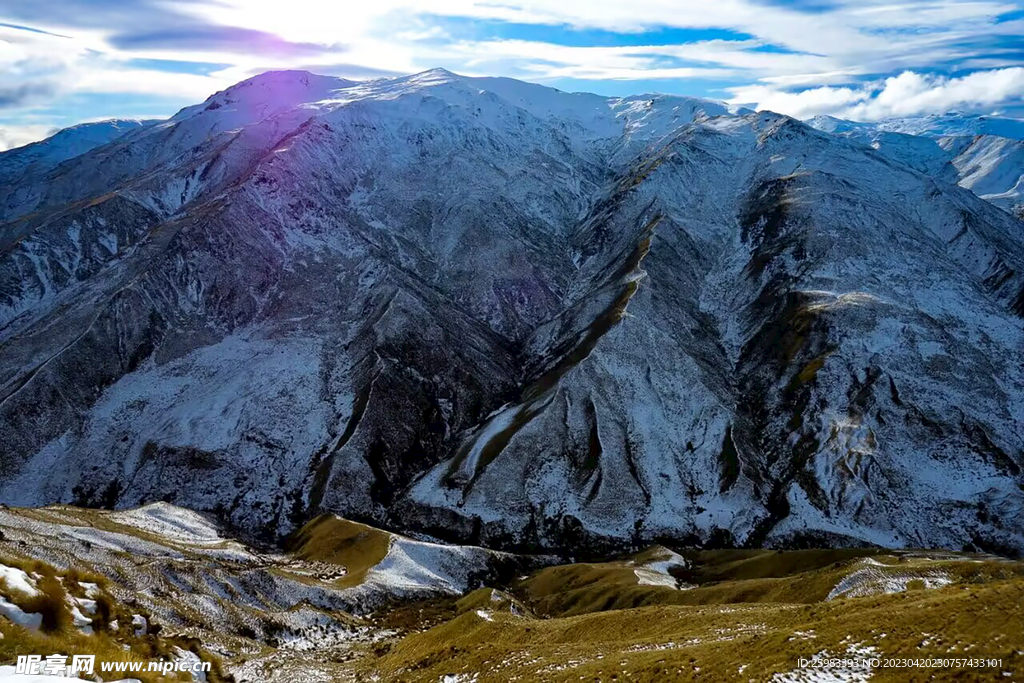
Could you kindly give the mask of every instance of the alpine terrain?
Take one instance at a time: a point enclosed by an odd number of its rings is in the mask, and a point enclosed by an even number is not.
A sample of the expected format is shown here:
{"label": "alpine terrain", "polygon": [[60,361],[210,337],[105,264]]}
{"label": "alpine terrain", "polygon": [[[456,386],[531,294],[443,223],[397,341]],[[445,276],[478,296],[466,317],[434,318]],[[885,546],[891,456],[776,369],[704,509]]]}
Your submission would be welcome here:
{"label": "alpine terrain", "polygon": [[[116,651],[216,663],[207,680],[515,680],[697,677],[702,665],[726,680],[770,680],[803,680],[791,662],[801,653],[1024,652],[1006,610],[1021,600],[1024,546],[1024,126],[1017,120],[961,114],[863,124],[820,116],[808,122],[694,98],[655,95],[609,98],[498,78],[465,77],[439,69],[404,77],[356,82],[298,71],[264,72],[163,120],[89,123],[0,156],[0,504],[0,614],[0,650],[26,638],[84,638],[111,631]],[[657,634],[623,640],[648,619],[635,608],[658,609]],[[45,617],[37,593],[54,597],[68,615]],[[748,655],[722,654],[723,640],[759,644]],[[910,641],[928,620],[936,637]],[[1024,666],[1017,655],[995,674]]]}

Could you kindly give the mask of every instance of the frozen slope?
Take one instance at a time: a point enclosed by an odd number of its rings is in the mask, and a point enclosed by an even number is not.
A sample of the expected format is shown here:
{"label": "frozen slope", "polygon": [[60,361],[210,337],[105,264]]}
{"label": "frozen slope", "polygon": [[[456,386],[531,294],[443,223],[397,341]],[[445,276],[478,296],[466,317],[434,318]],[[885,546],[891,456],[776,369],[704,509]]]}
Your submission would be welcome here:
{"label": "frozen slope", "polygon": [[959,184],[971,190],[983,198],[999,206],[1012,207],[1024,204],[1024,142],[990,135],[973,138],[969,141],[955,138],[943,139],[941,144],[956,155],[951,162],[960,175]]}
{"label": "frozen slope", "polygon": [[585,551],[667,538],[698,544],[864,544],[1022,550],[1022,493],[1024,254],[1019,222],[974,195],[860,143],[770,113],[730,115],[716,102],[657,96],[609,99],[438,71],[356,84],[292,71],[260,75],[145,131],[77,158],[50,182],[17,188],[29,201],[9,210],[0,273],[0,501],[23,505],[58,501],[119,508],[162,499],[217,515],[246,535],[275,538],[323,511],[488,547]]}
{"label": "frozen slope", "polygon": [[[559,523],[559,533],[657,536],[689,529],[695,542],[755,543],[799,537],[886,545],[959,544],[954,538],[976,524],[976,509],[1000,508],[999,525],[1021,516],[1017,430],[1021,414],[1020,323],[1005,306],[1019,306],[1019,279],[1000,304],[982,283],[1007,270],[1000,255],[978,264],[986,238],[1005,247],[1019,264],[1019,245],[997,233],[976,234],[963,205],[970,206],[1012,236],[1014,222],[970,197],[784,118],[767,115],[715,121],[686,131],[639,186],[618,200],[629,218],[614,227],[640,226],[657,217],[649,250],[635,271],[643,277],[619,324],[546,395],[539,414],[517,429],[490,463],[481,468],[480,458],[515,421],[507,408],[474,439],[489,441],[435,468],[411,492],[416,503],[479,518],[496,528],[543,534]],[[1010,526],[998,534],[1009,546],[1020,543]],[[991,363],[999,369],[982,381],[977,372]],[[902,511],[906,498],[916,501],[914,515]],[[928,209],[920,215],[907,212],[903,203]],[[1001,446],[987,440],[995,434],[1010,438]],[[529,390],[528,415],[539,406]]]}

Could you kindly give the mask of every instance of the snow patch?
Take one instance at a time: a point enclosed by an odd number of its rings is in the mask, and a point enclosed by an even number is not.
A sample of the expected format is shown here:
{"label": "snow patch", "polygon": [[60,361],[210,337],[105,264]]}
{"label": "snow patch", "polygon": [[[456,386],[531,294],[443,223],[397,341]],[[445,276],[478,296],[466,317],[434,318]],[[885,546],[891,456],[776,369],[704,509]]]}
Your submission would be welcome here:
{"label": "snow patch", "polygon": [[31,597],[38,595],[39,591],[36,586],[36,578],[29,576],[26,572],[21,569],[0,564],[0,577],[8,588]]}
{"label": "snow patch", "polygon": [[860,561],[861,567],[847,575],[837,583],[825,599],[830,600],[842,597],[860,597],[872,595],[897,593],[906,591],[910,582],[920,580],[927,589],[940,588],[951,583],[953,579],[939,570],[906,571],[886,566],[869,558]]}
{"label": "snow patch", "polygon": [[42,621],[42,615],[37,613],[26,613],[21,608],[0,596],[0,614],[14,623],[29,629],[36,630],[40,628]]}

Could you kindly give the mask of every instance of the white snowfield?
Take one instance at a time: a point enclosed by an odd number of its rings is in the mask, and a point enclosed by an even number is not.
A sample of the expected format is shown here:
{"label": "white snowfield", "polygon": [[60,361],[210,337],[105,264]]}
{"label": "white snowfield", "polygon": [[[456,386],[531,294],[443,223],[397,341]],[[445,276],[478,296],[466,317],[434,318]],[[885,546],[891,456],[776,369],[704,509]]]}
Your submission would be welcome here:
{"label": "white snowfield", "polygon": [[[252,536],[282,537],[322,510],[404,531],[484,546],[546,549],[669,538],[765,545],[792,542],[1024,549],[1024,364],[1024,236],[1009,209],[1020,187],[1019,121],[965,116],[861,125],[818,119],[812,126],[769,112],[732,112],[716,101],[658,95],[612,98],[433,70],[412,76],[356,82],[299,72],[271,72],[244,81],[162,122],[140,126],[51,168],[0,154],[15,181],[0,188],[0,373],[0,501],[20,505],[71,503],[124,509],[159,500],[218,515]],[[110,519],[134,534],[66,524],[58,533],[97,552],[120,548],[176,560],[202,556],[252,562],[253,551],[216,538],[201,520],[156,507]],[[375,581],[397,585],[461,586],[463,560],[432,547],[397,541]],[[210,579],[244,602],[304,590],[268,573],[257,591],[235,576]]]}
{"label": "white snowfield", "polygon": [[132,509],[109,513],[109,518],[119,523],[131,526],[165,539],[185,543],[191,546],[223,545],[225,541],[216,526],[200,514],[163,502],[158,502]]}
{"label": "white snowfield", "polygon": [[635,567],[634,571],[639,585],[664,586],[674,588],[681,588],[680,581],[670,574],[670,570],[675,567],[687,567],[690,563],[679,554],[665,548],[658,548],[654,557],[640,566]]}
{"label": "white snowfield", "polygon": [[368,571],[363,585],[379,586],[390,593],[400,595],[404,593],[435,589],[455,595],[465,592],[469,585],[468,576],[486,563],[487,550],[420,542],[410,539],[394,538],[384,559]]}
{"label": "white snowfield", "polygon": [[924,588],[940,588],[953,582],[952,580],[940,567],[923,569],[917,566],[914,571],[902,571],[898,568],[889,567],[870,558],[866,558],[860,562],[862,566],[845,576],[832,590],[825,600],[831,600],[842,597],[857,597],[904,592],[912,581],[920,582]]}
{"label": "white snowfield", "polygon": [[42,615],[37,613],[27,613],[19,607],[4,598],[0,597],[0,615],[1,615],[17,625],[34,630],[38,630],[42,623]]}
{"label": "white snowfield", "polygon": [[510,560],[512,555],[476,547],[436,543],[417,540],[396,534],[390,534],[391,538],[387,554],[380,562],[368,570],[362,583],[353,591],[383,595],[412,597],[439,594],[460,595],[477,586],[480,579],[495,562],[503,559]]}

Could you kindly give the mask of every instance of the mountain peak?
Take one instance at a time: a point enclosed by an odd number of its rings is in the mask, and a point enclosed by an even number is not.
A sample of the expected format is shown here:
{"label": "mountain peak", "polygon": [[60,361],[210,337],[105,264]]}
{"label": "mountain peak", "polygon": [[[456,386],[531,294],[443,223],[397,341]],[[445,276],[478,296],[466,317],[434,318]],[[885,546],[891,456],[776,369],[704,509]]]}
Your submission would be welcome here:
{"label": "mountain peak", "polygon": [[304,87],[312,87],[319,83],[332,82],[330,83],[352,84],[353,81],[333,76],[315,74],[306,70],[270,70],[258,74],[242,81],[227,90],[263,85],[295,84]]}
{"label": "mountain peak", "polygon": [[443,68],[438,67],[397,79],[412,83],[429,84],[435,84],[446,83],[462,79],[463,77],[448,70]]}
{"label": "mountain peak", "polygon": [[215,98],[219,95],[245,96],[245,91],[265,91],[273,97],[285,97],[293,93],[309,92],[324,93],[334,90],[355,85],[355,81],[333,76],[320,75],[304,70],[272,70],[255,75],[232,86],[214,95],[210,99]]}
{"label": "mountain peak", "polygon": [[413,75],[413,77],[422,76],[456,77],[454,78],[460,77],[460,76],[449,70],[442,67],[435,67]]}
{"label": "mountain peak", "polygon": [[356,82],[338,77],[320,75],[301,70],[272,70],[255,75],[210,96],[203,103],[182,109],[170,121],[178,122],[204,112],[216,112],[226,126],[235,127],[254,122],[274,113],[283,111],[300,105],[328,99],[335,91],[353,86]]}

